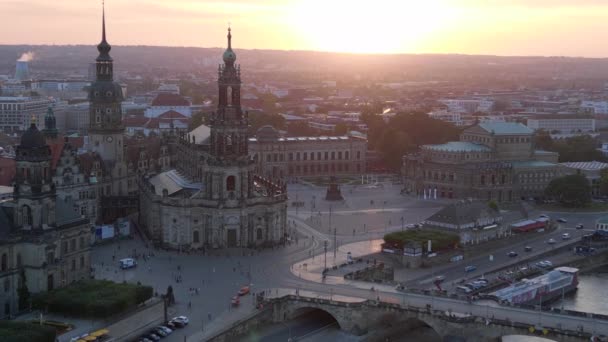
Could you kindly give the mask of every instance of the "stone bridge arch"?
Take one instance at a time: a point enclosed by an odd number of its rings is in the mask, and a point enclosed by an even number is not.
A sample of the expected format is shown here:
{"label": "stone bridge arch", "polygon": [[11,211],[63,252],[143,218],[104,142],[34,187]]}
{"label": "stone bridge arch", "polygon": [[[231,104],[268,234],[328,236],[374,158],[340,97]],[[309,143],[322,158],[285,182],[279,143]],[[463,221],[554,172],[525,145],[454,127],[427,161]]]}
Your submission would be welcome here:
{"label": "stone bridge arch", "polygon": [[438,335],[443,336],[450,328],[442,321],[425,312],[413,312],[405,310],[398,305],[384,304],[379,304],[374,301],[366,301],[349,303],[333,301],[326,299],[289,296],[273,303],[273,318],[275,322],[290,320],[309,312],[313,310],[319,310],[332,316],[336,321],[340,329],[356,335],[360,335],[365,333],[371,328],[376,328],[389,320],[393,320],[395,324],[403,324],[403,322],[408,322],[414,323],[419,322],[434,330]]}

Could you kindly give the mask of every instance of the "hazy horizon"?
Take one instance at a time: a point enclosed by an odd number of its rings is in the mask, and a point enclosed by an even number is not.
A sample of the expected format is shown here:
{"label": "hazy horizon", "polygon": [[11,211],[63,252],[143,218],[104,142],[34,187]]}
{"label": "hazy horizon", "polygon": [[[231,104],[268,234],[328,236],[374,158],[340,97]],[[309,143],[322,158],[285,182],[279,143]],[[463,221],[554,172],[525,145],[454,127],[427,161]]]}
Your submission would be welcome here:
{"label": "hazy horizon", "polygon": [[[108,0],[106,4],[108,40],[114,46],[151,46],[221,48],[226,46],[226,29],[230,21],[233,29],[233,41],[235,49],[335,52],[373,54],[455,54],[463,55],[570,57],[608,58],[608,46],[593,38],[608,30],[608,1],[596,0],[537,0],[532,3],[524,0],[430,0],[424,2],[401,0],[245,0],[210,1],[204,0],[174,0],[169,3],[161,0],[135,0],[124,2]],[[11,33],[0,38],[1,45],[93,45],[99,42],[101,34],[101,1],[58,0],[52,3],[41,0],[8,0],[0,2],[4,19],[0,24],[0,30]]]}

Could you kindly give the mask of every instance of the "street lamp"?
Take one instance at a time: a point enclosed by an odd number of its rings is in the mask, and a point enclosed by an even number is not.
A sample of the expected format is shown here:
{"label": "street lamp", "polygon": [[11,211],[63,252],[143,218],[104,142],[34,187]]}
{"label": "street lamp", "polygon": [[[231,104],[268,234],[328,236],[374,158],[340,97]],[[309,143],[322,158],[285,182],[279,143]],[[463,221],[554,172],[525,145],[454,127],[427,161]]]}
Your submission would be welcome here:
{"label": "street lamp", "polygon": [[336,258],[337,250],[337,238],[336,233],[337,235],[337,230],[338,229],[334,228],[334,259]]}
{"label": "street lamp", "polygon": [[328,229],[331,234],[331,229],[332,223],[331,225],[332,215],[332,206],[330,203],[329,210],[329,225]]}
{"label": "street lamp", "polygon": [[327,268],[327,259],[326,255],[327,253],[327,249],[328,241],[326,240],[324,240],[324,272],[323,270],[324,274]]}

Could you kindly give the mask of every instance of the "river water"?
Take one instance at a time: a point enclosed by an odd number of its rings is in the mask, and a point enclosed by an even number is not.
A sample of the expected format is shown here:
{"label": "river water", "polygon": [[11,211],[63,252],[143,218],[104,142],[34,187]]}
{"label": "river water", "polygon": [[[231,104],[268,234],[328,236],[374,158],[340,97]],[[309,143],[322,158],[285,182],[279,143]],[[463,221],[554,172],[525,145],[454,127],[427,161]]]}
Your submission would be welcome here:
{"label": "river water", "polygon": [[553,307],[559,308],[563,305],[565,309],[608,315],[608,272],[606,273],[599,273],[587,275],[579,275],[579,282],[578,289],[575,293],[568,296],[562,301],[560,300],[552,304]]}

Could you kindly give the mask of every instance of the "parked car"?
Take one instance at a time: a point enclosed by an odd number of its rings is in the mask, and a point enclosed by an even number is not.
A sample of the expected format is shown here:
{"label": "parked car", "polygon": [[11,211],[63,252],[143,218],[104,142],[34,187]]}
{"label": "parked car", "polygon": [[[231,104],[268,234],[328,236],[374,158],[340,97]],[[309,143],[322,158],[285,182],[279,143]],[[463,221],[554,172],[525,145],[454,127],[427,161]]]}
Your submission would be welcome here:
{"label": "parked car", "polygon": [[160,341],[160,337],[157,335],[153,333],[149,333],[149,334],[145,336],[147,338],[151,340],[157,342],[155,341]]}
{"label": "parked car", "polygon": [[456,291],[461,292],[467,294],[473,291],[469,288],[465,286],[458,286],[456,289]]}
{"label": "parked car", "polygon": [[174,326],[176,328],[182,328],[186,326],[186,323],[183,322],[178,320],[172,320],[168,323]]}
{"label": "parked car", "polygon": [[539,214],[539,218],[549,218],[549,216],[545,214],[541,214],[540,216]]}
{"label": "parked car", "polygon": [[556,240],[552,238],[551,238],[546,242],[549,244],[555,244],[556,242]]}
{"label": "parked car", "polygon": [[238,295],[241,296],[242,296],[246,295],[250,293],[250,289],[249,286],[245,286],[243,287],[238,291]]}
{"label": "parked car", "polygon": [[172,330],[172,331],[177,329],[178,327],[172,322],[170,321],[166,323],[165,326]]}
{"label": "parked car", "polygon": [[578,230],[580,230],[584,228],[584,225],[582,224],[578,224],[575,228]]}
{"label": "parked car", "polygon": [[558,217],[557,222],[563,223],[567,223],[567,220],[564,218],[559,218]]}
{"label": "parked car", "polygon": [[517,257],[518,255],[519,254],[514,251],[509,251],[507,255],[510,257]]}
{"label": "parked car", "polygon": [[471,272],[475,271],[476,270],[476,266],[472,265],[469,265],[465,267],[464,271],[468,273]]}
{"label": "parked car", "polygon": [[186,325],[189,323],[189,320],[187,316],[177,316],[172,319],[172,321],[180,321]]}
{"label": "parked car", "polygon": [[571,235],[568,233],[563,233],[562,236],[562,240],[567,240],[571,238]]}
{"label": "parked car", "polygon": [[122,269],[128,269],[133,268],[137,266],[137,263],[134,259],[130,258],[124,258],[119,261],[121,270]]}
{"label": "parked car", "polygon": [[154,328],[153,327],[152,332],[160,337],[164,337],[168,336],[168,333],[167,333],[163,330],[159,328]]}
{"label": "parked car", "polygon": [[240,297],[238,295],[231,297],[231,305],[236,307],[240,305]]}
{"label": "parked car", "polygon": [[530,246],[525,246],[524,249],[525,252],[530,252],[532,251],[532,247]]}
{"label": "parked car", "polygon": [[163,325],[159,326],[156,328],[163,330],[165,333],[170,334],[174,331],[170,328],[166,326],[161,326]]}

